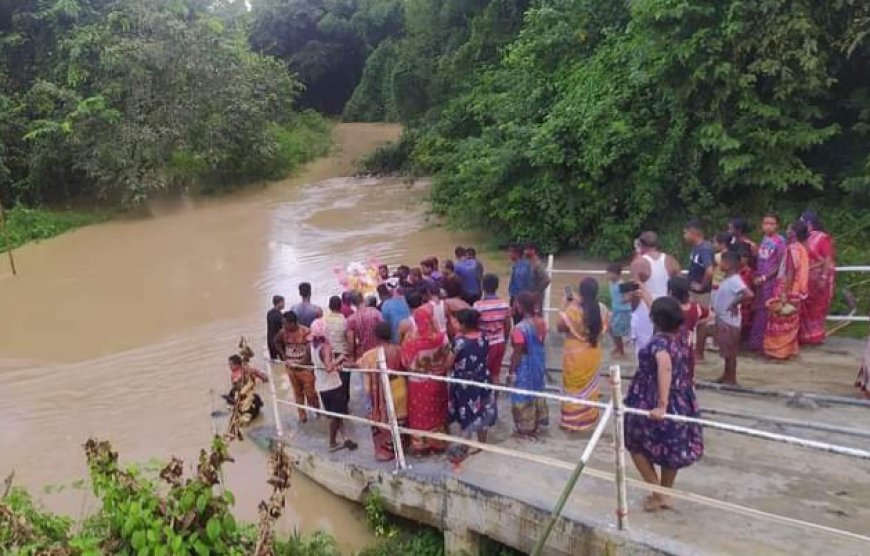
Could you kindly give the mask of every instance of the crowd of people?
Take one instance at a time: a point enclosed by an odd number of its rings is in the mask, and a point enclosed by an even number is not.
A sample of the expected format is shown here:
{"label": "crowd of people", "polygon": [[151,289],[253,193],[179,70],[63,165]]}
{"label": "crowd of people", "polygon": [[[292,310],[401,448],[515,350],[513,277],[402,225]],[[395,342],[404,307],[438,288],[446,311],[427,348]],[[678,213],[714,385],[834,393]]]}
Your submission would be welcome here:
{"label": "crowd of people", "polygon": [[[500,281],[497,275],[486,273],[473,248],[456,247],[454,259],[440,263],[436,257],[425,258],[416,268],[401,264],[392,270],[383,264],[378,269],[377,297],[354,291],[330,298],[326,310],[311,303],[311,284],[299,284],[300,301],[288,309],[283,296],[274,296],[272,309],[267,313],[267,334],[271,359],[284,362],[297,403],[343,415],[348,414],[351,389],[349,368],[377,369],[380,355],[389,369],[419,374],[422,378],[398,376],[390,377],[390,395],[399,424],[423,432],[446,433],[452,423],[463,436],[485,442],[487,431],[497,422],[497,393],[483,385],[502,383],[502,367],[508,343],[513,346],[508,380],[519,388],[540,391],[544,389],[546,324],[541,315],[541,298],[550,281],[534,244],[510,246],[509,252],[513,268],[506,298],[499,295]],[[547,422],[547,404],[530,396],[512,395],[513,414],[518,434],[530,438]],[[375,374],[363,373],[364,398],[362,402],[370,419],[387,424],[389,415],[384,386]],[[470,453],[466,446],[451,445],[428,436],[410,435],[407,449],[418,455],[448,451],[452,460],[460,461]],[[372,435],[376,460],[389,462],[394,456],[393,437],[387,429],[373,428]],[[329,449],[356,448],[357,444],[345,434],[341,418],[330,417]],[[468,380],[468,384],[448,386],[445,382],[423,379],[422,375],[448,376]],[[298,409],[300,422],[307,422],[307,411]]]}
{"label": "crowd of people", "polygon": [[[779,218],[770,213],[761,220],[761,241],[752,241],[746,220],[735,218],[709,242],[700,223],[692,220],[684,227],[684,239],[691,248],[685,276],[677,259],[659,249],[657,233],[648,231],[638,237],[626,280],[621,263],[608,265],[609,307],[599,301],[599,281],[586,277],[575,291],[568,287],[555,326],[564,339],[562,358],[563,393],[578,401],[561,403],[559,425],[567,431],[584,431],[596,426],[599,410],[588,403],[599,400],[599,375],[605,335],[612,337],[614,358],[625,357],[629,341],[638,367],[625,399],[628,406],[651,411],[651,417],[633,415],[626,418],[626,446],[644,480],[665,486],[673,485],[678,470],[698,460],[704,452],[701,427],[664,419],[665,413],[699,416],[695,390],[695,366],[712,348],[724,361],[721,383],[736,384],[738,353],[747,348],[774,359],[787,359],[797,354],[801,344],[818,344],[825,340],[825,321],[834,291],[834,248],[817,215],[808,210],[781,235]],[[485,385],[504,384],[536,393],[545,390],[545,349],[548,330],[541,304],[550,279],[534,244],[509,246],[511,272],[506,296],[500,295],[498,275],[486,273],[473,248],[456,247],[454,260],[423,259],[418,266],[379,267],[377,297],[351,292],[330,298],[326,310],[311,303],[311,284],[299,284],[300,301],[287,311],[284,298],[276,295],[266,320],[271,357],[285,363],[297,404],[323,408],[339,416],[348,413],[351,389],[348,368],[377,369],[381,356],[389,369],[412,373],[389,378],[390,397],[376,374],[364,373],[363,405],[370,420],[389,423],[388,398],[399,424],[415,431],[445,433],[452,424],[462,436],[486,442],[487,432],[498,420],[497,393]],[[509,396],[515,436],[533,440],[549,423],[548,403],[542,398],[513,391]],[[404,439],[413,455],[447,452],[455,462],[469,456],[469,448],[420,434]],[[375,459],[388,462],[394,457],[393,435],[386,429],[372,428]],[[344,431],[341,417],[330,418],[329,449],[357,448]],[[668,507],[668,499],[654,493],[644,503],[652,511]],[[425,379],[427,375],[468,380],[460,385]],[[507,376],[501,369],[510,344]],[[306,410],[299,408],[299,421],[307,422]]]}

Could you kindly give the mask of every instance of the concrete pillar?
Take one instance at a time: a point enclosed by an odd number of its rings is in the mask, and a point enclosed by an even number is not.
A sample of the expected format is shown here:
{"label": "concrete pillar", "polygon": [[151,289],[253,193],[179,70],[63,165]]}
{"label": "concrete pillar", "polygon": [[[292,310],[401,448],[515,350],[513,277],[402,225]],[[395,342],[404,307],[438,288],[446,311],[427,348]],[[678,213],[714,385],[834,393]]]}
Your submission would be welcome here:
{"label": "concrete pillar", "polygon": [[452,530],[448,529],[444,531],[445,551],[446,556],[460,556],[464,555],[471,556],[477,556],[480,552],[480,539],[477,533],[467,529],[463,530]]}

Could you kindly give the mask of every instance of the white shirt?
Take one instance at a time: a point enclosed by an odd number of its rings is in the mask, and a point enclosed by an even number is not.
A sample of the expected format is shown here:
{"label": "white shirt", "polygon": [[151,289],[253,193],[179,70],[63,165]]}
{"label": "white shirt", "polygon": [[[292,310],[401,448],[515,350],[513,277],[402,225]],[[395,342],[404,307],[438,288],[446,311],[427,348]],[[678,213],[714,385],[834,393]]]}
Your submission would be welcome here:
{"label": "white shirt", "polygon": [[320,348],[315,348],[311,345],[311,355],[314,368],[315,382],[315,388],[317,392],[326,392],[342,386],[341,379],[338,372],[328,372],[325,367],[320,355]]}
{"label": "white shirt", "polygon": [[664,253],[659,253],[659,257],[654,259],[648,255],[643,255],[643,258],[650,264],[650,278],[643,284],[651,295],[653,300],[667,296],[669,275],[666,264],[667,255]]}
{"label": "white shirt", "polygon": [[433,300],[428,303],[433,306],[433,317],[437,330],[443,332],[447,330],[447,322],[444,301],[439,298],[437,301]]}
{"label": "white shirt", "polygon": [[728,325],[735,327],[741,327],[741,316],[739,312],[734,316],[729,309],[736,299],[739,293],[746,289],[745,284],[739,274],[733,274],[720,282],[719,287],[713,294],[713,311],[718,319]]}
{"label": "white shirt", "polygon": [[649,308],[644,301],[641,300],[636,308],[632,311],[631,318],[631,338],[634,345],[635,355],[638,356],[640,351],[651,341],[654,333],[654,327],[650,317],[650,313]]}

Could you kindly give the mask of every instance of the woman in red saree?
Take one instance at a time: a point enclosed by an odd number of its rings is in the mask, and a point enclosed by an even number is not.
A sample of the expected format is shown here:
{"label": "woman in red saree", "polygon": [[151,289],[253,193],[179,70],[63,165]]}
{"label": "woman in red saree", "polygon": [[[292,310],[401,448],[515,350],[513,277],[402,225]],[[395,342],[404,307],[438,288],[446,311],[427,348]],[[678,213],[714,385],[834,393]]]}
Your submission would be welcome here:
{"label": "woman in red saree", "polygon": [[809,231],[809,238],[806,244],[809,257],[809,277],[807,298],[802,307],[801,317],[800,343],[805,344],[820,344],[824,342],[826,335],[825,326],[834,292],[835,278],[835,252],[831,236],[824,231],[820,220],[816,213],[808,210],[803,213],[801,220],[807,224]]}
{"label": "woman in red saree", "polygon": [[774,297],[766,301],[769,311],[763,344],[764,354],[775,359],[784,360],[797,355],[799,348],[799,333],[801,326],[801,310],[808,291],[809,258],[805,245],[808,235],[806,223],[798,222],[789,229],[788,245],[782,259],[774,290]]}
{"label": "woman in red saree", "polygon": [[[451,351],[446,333],[436,330],[431,313],[424,306],[414,310],[413,317],[416,329],[402,344],[402,362],[408,371],[424,375],[446,376],[451,365]],[[447,433],[448,386],[446,382],[413,377],[408,378],[408,420],[410,428],[421,431]],[[447,442],[420,436],[411,436],[412,451],[420,455],[435,452],[443,452],[447,446]]]}

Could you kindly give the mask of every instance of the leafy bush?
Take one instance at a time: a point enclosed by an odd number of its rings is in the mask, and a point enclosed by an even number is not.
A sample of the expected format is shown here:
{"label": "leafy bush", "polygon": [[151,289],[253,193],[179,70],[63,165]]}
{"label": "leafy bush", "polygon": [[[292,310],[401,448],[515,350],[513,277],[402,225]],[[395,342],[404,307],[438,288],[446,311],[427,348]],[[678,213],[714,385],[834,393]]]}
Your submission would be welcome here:
{"label": "leafy bush", "polygon": [[359,164],[359,171],[366,174],[383,175],[397,173],[414,174],[411,157],[415,144],[414,136],[409,132],[404,132],[397,141],[387,143],[378,147],[371,153],[362,159]]}
{"label": "leafy bush", "polygon": [[[237,522],[230,511],[235,502],[232,493],[218,489],[221,466],[231,460],[224,441],[216,436],[209,451],[202,450],[193,477],[183,478],[183,462],[173,458],[167,465],[121,467],[117,454],[107,442],[89,440],[85,446],[92,487],[101,503],[99,512],[86,518],[80,527],[74,529],[72,520],[46,512],[35,506],[27,493],[16,487],[0,500],[0,551],[5,554],[44,554],[96,556],[100,554],[152,554],[240,555],[254,554],[259,541],[264,543],[257,554],[274,554],[278,556],[340,556],[335,538],[321,532],[306,537],[296,532],[288,538],[272,540],[271,533],[263,535],[264,523],[270,523],[264,516],[283,507],[283,490],[265,506],[258,528]],[[370,523],[381,540],[374,546],[360,551],[360,556],[444,556],[443,535],[435,529],[392,518],[384,511],[382,498],[375,491],[368,499],[365,507]],[[273,477],[268,482],[274,486],[276,480],[289,482],[290,459],[285,454],[271,461]]]}
{"label": "leafy bush", "polygon": [[36,507],[28,493],[21,488],[13,487],[0,506],[0,548],[7,550],[16,549],[23,554],[31,554],[50,553],[54,550],[62,549],[68,544],[72,522],[69,518],[52,515]]}

